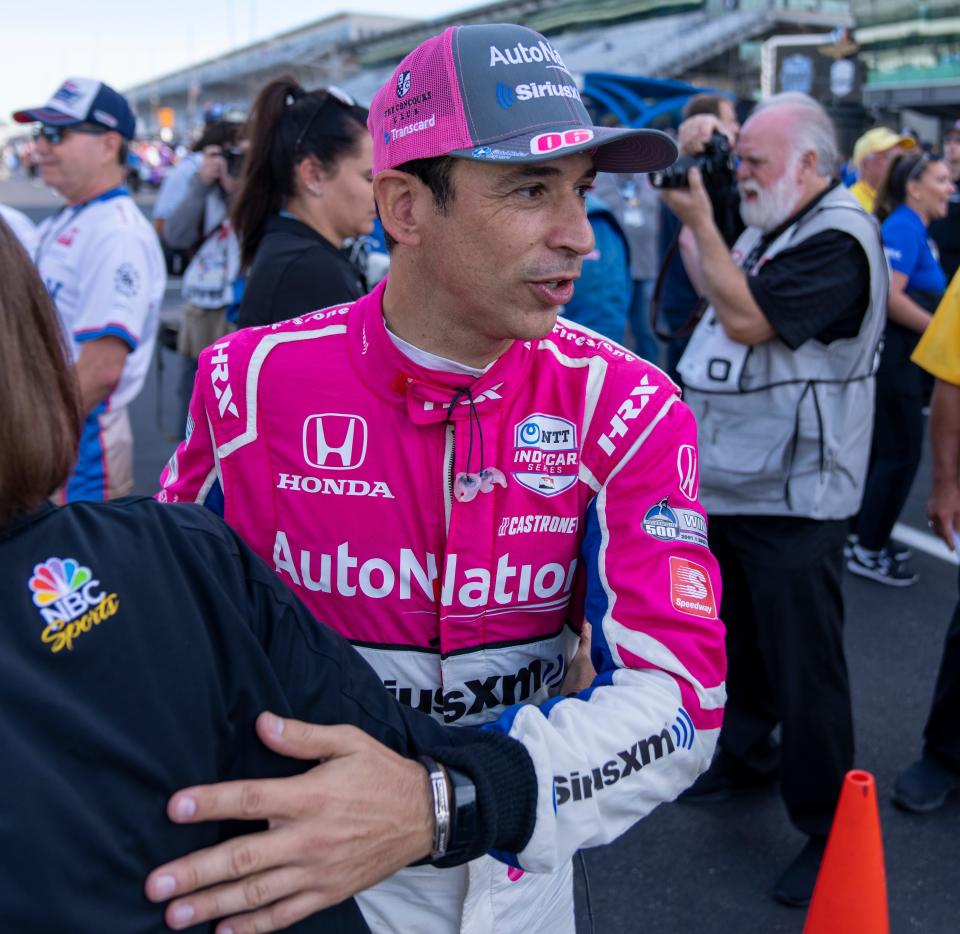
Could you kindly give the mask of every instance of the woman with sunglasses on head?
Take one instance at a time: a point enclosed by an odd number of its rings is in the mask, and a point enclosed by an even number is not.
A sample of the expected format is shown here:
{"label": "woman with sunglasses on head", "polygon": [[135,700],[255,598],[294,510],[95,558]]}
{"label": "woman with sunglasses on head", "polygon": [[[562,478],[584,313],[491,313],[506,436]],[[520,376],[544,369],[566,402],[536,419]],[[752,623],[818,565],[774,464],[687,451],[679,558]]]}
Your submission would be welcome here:
{"label": "woman with sunglasses on head", "polygon": [[875,214],[882,223],[882,236],[891,271],[887,324],[877,378],[875,421],[871,461],[857,526],[858,540],[853,544],[847,567],[855,574],[892,586],[910,586],[918,577],[905,566],[905,552],[891,546],[890,535],[906,500],[920,460],[923,434],[923,376],[910,357],[946,289],[946,279],[927,234],[930,222],[946,216],[949,200],[955,189],[946,163],[913,153],[896,156],[877,195]]}
{"label": "woman with sunglasses on head", "polygon": [[306,92],[293,77],[280,77],[265,85],[254,102],[242,188],[232,208],[233,223],[241,239],[241,265],[249,271],[238,322],[241,327],[277,322],[319,308],[355,300],[367,290],[362,274],[341,250],[345,240],[371,232],[375,215],[371,170],[372,146],[366,127],[367,111],[336,87]]}

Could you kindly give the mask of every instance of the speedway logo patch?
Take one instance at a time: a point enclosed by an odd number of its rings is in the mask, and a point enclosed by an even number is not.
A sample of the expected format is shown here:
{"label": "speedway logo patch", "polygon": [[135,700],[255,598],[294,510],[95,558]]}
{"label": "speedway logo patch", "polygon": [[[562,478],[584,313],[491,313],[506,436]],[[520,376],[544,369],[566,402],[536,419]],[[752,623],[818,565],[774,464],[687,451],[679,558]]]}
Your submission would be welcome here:
{"label": "speedway logo patch", "polygon": [[715,596],[707,569],[700,564],[675,556],[670,556],[669,560],[671,604],[680,612],[701,618],[716,619],[718,615]]}
{"label": "speedway logo patch", "polygon": [[521,485],[543,496],[552,496],[567,490],[577,482],[579,467],[576,428],[569,420],[536,412],[528,416],[515,426],[512,471],[514,477]]}

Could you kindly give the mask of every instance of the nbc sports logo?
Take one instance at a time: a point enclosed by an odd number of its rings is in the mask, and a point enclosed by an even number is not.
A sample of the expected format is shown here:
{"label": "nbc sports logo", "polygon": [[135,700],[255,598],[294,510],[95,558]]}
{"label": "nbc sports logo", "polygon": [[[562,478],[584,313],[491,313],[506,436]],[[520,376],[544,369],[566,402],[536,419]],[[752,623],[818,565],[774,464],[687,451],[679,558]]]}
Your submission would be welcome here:
{"label": "nbc sports logo", "polygon": [[65,648],[70,652],[76,639],[116,613],[120,604],[117,595],[100,590],[100,581],[93,578],[91,570],[74,559],[52,557],[36,565],[28,582],[33,601],[46,625],[41,635],[41,641],[49,646],[54,654]]}

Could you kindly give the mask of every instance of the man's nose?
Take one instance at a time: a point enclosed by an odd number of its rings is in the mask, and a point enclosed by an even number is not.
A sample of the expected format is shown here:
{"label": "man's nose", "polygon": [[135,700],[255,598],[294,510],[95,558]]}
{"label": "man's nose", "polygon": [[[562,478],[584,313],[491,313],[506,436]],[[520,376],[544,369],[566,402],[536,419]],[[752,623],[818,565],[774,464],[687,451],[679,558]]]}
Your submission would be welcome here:
{"label": "man's nose", "polygon": [[588,254],[593,250],[595,241],[593,230],[586,213],[585,204],[578,196],[565,204],[560,216],[556,220],[554,227],[554,232],[550,246],[556,249],[561,249],[582,256]]}

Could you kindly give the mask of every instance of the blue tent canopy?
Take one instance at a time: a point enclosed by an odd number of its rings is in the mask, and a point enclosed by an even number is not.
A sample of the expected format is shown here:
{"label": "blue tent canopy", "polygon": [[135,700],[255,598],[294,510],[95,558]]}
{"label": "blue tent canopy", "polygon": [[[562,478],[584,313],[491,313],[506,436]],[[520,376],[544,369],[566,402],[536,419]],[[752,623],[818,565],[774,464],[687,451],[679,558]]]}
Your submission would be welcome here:
{"label": "blue tent canopy", "polygon": [[627,75],[604,72],[586,72],[584,76],[584,94],[590,97],[596,107],[596,119],[601,123],[606,115],[612,115],[622,126],[641,127],[648,126],[664,115],[679,114],[687,100],[693,95],[701,93],[722,93],[709,88],[699,87],[680,80]]}

